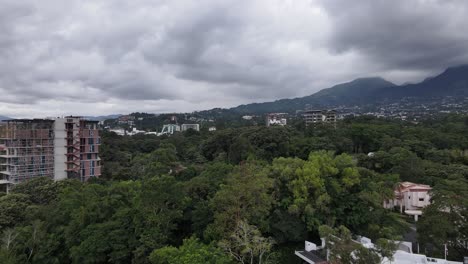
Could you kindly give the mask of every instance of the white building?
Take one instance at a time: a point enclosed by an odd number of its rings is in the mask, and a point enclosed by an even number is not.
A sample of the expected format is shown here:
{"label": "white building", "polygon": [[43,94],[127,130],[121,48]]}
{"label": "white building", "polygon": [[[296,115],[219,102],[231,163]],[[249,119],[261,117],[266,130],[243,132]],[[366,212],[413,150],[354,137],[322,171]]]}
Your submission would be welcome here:
{"label": "white building", "polygon": [[138,130],[135,126],[129,133],[128,131],[128,135],[132,136],[135,135],[140,134],[144,134],[145,132],[146,131]]}
{"label": "white building", "polygon": [[[398,264],[463,264],[462,262],[450,261],[443,259],[433,258],[420,254],[416,254],[412,252],[412,243],[404,241],[394,241],[399,246],[393,255],[393,260],[391,261],[387,258],[382,258],[381,264],[395,263]],[[305,263],[314,264],[328,264],[328,258],[329,254],[328,250],[325,246],[325,239],[322,239],[321,247],[311,242],[305,240],[305,250],[295,251],[295,255],[302,259]],[[359,237],[358,240],[353,240],[353,243],[357,243],[369,249],[375,249],[375,246],[369,238],[363,237]]]}
{"label": "white building", "polygon": [[287,114],[285,113],[271,113],[266,116],[266,126],[283,126],[287,125],[287,117],[286,119]]}
{"label": "white building", "polygon": [[168,125],[164,125],[162,131],[156,135],[159,135],[157,136],[166,135],[171,135],[175,133],[180,131],[180,126],[175,124],[166,124]]}
{"label": "white building", "polygon": [[215,128],[217,127],[212,126],[214,127],[209,127],[209,129],[208,129],[210,132],[218,130]]}
{"label": "white building", "polygon": [[192,129],[196,131],[199,131],[200,129],[200,125],[198,124],[182,124],[181,129],[183,131],[187,131],[188,129]]}
{"label": "white building", "polygon": [[116,128],[118,129],[109,129],[110,132],[113,132],[120,136],[124,136],[126,134],[124,129],[120,128]]}
{"label": "white building", "polygon": [[247,120],[252,120],[253,118],[254,117],[249,115],[246,115],[242,116],[242,119]]}
{"label": "white building", "polygon": [[337,118],[337,114],[335,110],[307,110],[302,113],[302,115],[306,124],[306,126],[323,123],[329,123],[335,125],[336,125]]}
{"label": "white building", "polygon": [[408,182],[400,182],[394,191],[395,198],[390,200],[385,200],[383,206],[388,209],[392,209],[396,207],[399,207],[400,212],[405,214],[414,216],[416,222],[418,220],[418,216],[422,214],[422,209],[430,204],[430,191],[433,189],[428,185],[419,184]]}

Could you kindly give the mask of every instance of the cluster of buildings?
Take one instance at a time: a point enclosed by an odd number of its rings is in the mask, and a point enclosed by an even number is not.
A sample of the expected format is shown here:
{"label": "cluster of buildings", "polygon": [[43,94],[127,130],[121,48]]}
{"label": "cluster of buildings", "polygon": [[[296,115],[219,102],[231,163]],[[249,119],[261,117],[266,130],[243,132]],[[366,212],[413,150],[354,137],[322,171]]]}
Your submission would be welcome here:
{"label": "cluster of buildings", "polygon": [[176,132],[182,132],[192,129],[196,131],[200,131],[200,125],[198,124],[184,124],[180,125],[176,124],[166,124],[168,125],[164,125],[161,131],[162,132],[157,133],[158,136],[165,135],[171,135],[175,133]]}
{"label": "cluster of buildings", "polygon": [[336,109],[340,111],[342,115],[357,116],[362,116],[362,115],[379,117],[380,118],[387,118],[415,122],[425,118],[441,114],[448,114],[452,113],[457,114],[468,114],[468,97],[460,97],[446,96],[438,99],[432,98],[420,101],[422,99],[407,97],[403,98],[395,102],[378,102],[373,105],[359,106],[337,106]]}
{"label": "cluster of buildings", "polygon": [[[383,207],[389,209],[396,209],[405,214],[414,217],[416,222],[422,214],[423,208],[431,204],[431,197],[430,193],[432,189],[429,185],[419,184],[408,182],[399,182],[394,190],[394,198],[383,201]],[[395,241],[398,247],[394,254],[391,262],[388,258],[383,258],[382,263],[420,264],[427,263],[452,264],[462,264],[462,262],[448,261],[445,259],[432,258],[422,254],[416,254],[412,252],[413,247],[411,242],[403,241]],[[325,239],[322,238],[321,247],[311,242],[306,241],[304,250],[295,251],[295,255],[302,259],[304,263],[317,264],[326,264],[331,263],[329,257],[329,251],[326,247]],[[369,238],[363,237],[358,237],[351,243],[359,244],[369,249],[375,249],[375,246]]]}
{"label": "cluster of buildings", "polygon": [[33,178],[45,176],[57,180],[73,178],[85,181],[92,177],[99,177],[101,173],[101,161],[99,155],[99,149],[101,142],[98,121],[93,121],[74,116],[69,116],[62,118],[34,119],[17,119],[7,120],[0,124],[0,190],[7,191],[15,185]]}
{"label": "cluster of buildings", "polygon": [[[397,248],[393,255],[391,260],[386,257],[382,258],[381,263],[384,264],[390,263],[405,264],[463,264],[467,262],[449,261],[445,259],[435,258],[429,257],[425,255],[413,253],[411,242],[403,241],[395,241]],[[301,259],[304,263],[315,264],[331,264],[330,259],[330,253],[326,246],[326,242],[325,238],[321,238],[321,245],[319,246],[306,240],[304,250],[295,251],[295,255]],[[375,246],[369,238],[358,236],[357,239],[351,242],[371,250],[376,248]]]}
{"label": "cluster of buildings", "polygon": [[[132,136],[140,134],[149,135],[155,135],[159,136],[164,135],[171,135],[177,132],[186,131],[190,129],[192,129],[196,131],[200,131],[200,125],[198,124],[184,124],[180,125],[174,124],[168,124],[163,126],[161,132],[147,131],[139,130],[135,127],[128,131],[122,128],[110,129],[108,129],[108,131],[116,133],[118,135],[123,136],[127,135],[128,136]],[[210,126],[209,131],[215,131],[216,129],[215,127],[211,127]]]}
{"label": "cluster of buildings", "polygon": [[119,117],[118,116],[117,123],[120,125],[124,125],[133,126],[135,123],[135,116],[131,115],[123,115]]}
{"label": "cluster of buildings", "polygon": [[[320,124],[330,124],[336,128],[336,123],[338,119],[337,110],[305,110],[303,111],[299,111],[298,113],[303,120],[307,126],[312,126]],[[270,113],[266,115],[266,127],[273,126],[286,126],[287,122],[288,114],[286,113]],[[246,120],[251,120],[254,116],[243,116],[242,118]]]}

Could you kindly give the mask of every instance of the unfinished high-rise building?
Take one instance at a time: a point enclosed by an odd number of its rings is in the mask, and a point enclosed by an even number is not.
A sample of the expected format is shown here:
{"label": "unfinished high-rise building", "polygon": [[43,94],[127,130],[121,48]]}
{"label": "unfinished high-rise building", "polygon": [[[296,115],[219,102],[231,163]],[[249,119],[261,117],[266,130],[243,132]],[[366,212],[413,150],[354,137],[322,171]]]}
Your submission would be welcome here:
{"label": "unfinished high-rise building", "polygon": [[73,178],[85,181],[92,177],[99,177],[101,173],[101,167],[99,155],[100,136],[97,121],[91,121],[79,117],[69,116],[71,117],[48,119],[18,119],[8,120],[0,125],[0,191],[7,191],[16,184],[23,182],[36,177],[49,177],[55,180]]}
{"label": "unfinished high-rise building", "polygon": [[336,127],[336,123],[337,119],[336,112],[335,110],[307,110],[302,113],[306,126],[308,126],[318,124],[331,124]]}

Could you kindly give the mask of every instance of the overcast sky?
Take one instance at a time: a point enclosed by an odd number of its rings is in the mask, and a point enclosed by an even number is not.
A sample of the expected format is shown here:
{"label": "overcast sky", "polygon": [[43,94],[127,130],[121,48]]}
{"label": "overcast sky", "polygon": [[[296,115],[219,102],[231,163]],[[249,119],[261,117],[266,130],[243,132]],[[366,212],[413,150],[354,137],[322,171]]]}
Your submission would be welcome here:
{"label": "overcast sky", "polygon": [[445,67],[468,63],[468,1],[464,0],[235,0],[42,0],[0,0],[0,115],[16,117],[40,117],[70,114],[83,115],[101,115],[139,111],[152,112],[183,112],[221,107],[230,107],[245,103],[308,95],[327,87],[361,77],[380,76],[396,83],[415,82],[442,71]]}

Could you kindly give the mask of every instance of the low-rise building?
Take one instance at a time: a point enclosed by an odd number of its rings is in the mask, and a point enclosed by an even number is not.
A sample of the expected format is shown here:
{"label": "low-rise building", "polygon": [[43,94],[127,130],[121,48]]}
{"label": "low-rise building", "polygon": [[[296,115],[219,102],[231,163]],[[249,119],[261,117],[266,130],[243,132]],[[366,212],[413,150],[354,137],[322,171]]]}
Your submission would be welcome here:
{"label": "low-rise building", "polygon": [[134,125],[135,117],[131,115],[123,115],[118,118],[118,123],[120,124],[124,124],[132,126]]}
{"label": "low-rise building", "polygon": [[287,114],[285,113],[271,113],[266,115],[266,125],[267,127],[272,126],[283,126],[287,125]]}
{"label": "low-rise building", "polygon": [[[395,241],[397,248],[393,255],[393,260],[391,261],[387,258],[382,258],[381,263],[384,264],[388,263],[409,264],[430,264],[434,263],[439,264],[463,264],[463,262],[451,261],[444,259],[428,257],[427,255],[413,253],[412,248],[412,243],[405,241]],[[306,240],[304,250],[295,251],[295,255],[302,259],[304,263],[315,264],[331,264],[329,257],[329,250],[326,246],[325,239],[322,237],[320,246]],[[355,240],[352,240],[352,243],[359,244],[368,249],[375,249],[375,246],[369,238],[363,237],[359,237]]]}
{"label": "low-rise building", "polygon": [[337,115],[335,110],[307,110],[301,113],[304,119],[306,126],[324,123],[333,124],[335,127],[337,119]]}
{"label": "low-rise building", "polygon": [[196,131],[199,131],[200,129],[200,125],[198,124],[182,124],[181,126],[181,130],[183,131],[187,131],[188,129],[192,129]]}
{"label": "low-rise building", "polygon": [[429,185],[419,184],[414,183],[410,182],[400,182],[396,187],[394,191],[394,199],[385,200],[383,206],[388,209],[392,209],[398,207],[401,213],[404,213],[408,215],[414,216],[416,222],[418,220],[418,216],[422,214],[422,209],[430,204],[430,198],[431,200],[430,192],[432,189]]}
{"label": "low-rise building", "polygon": [[159,136],[164,135],[171,135],[175,133],[175,132],[179,132],[181,128],[180,127],[179,125],[175,124],[166,124],[168,125],[164,125],[160,133],[156,134]]}

